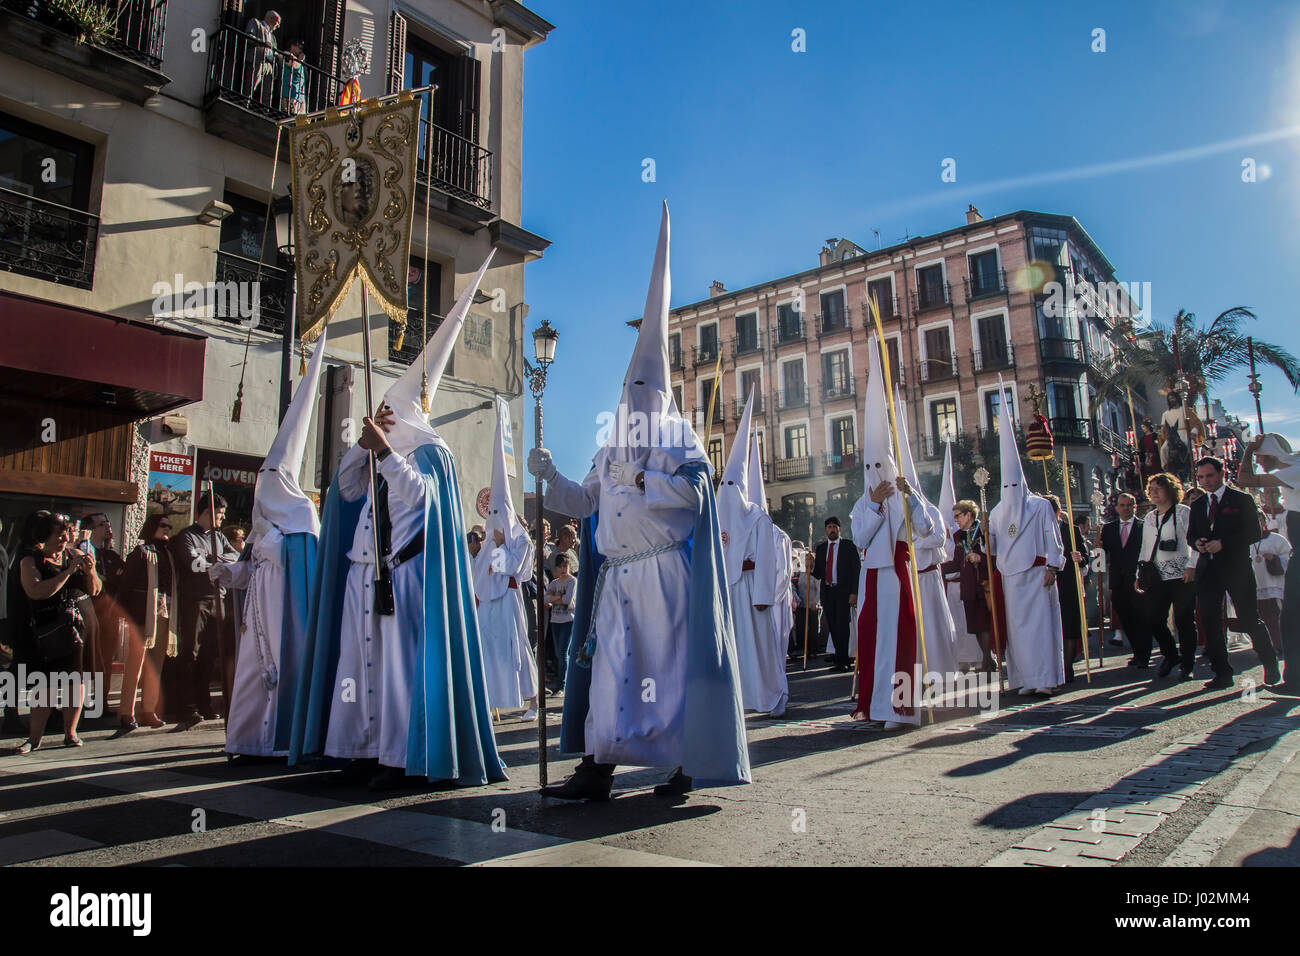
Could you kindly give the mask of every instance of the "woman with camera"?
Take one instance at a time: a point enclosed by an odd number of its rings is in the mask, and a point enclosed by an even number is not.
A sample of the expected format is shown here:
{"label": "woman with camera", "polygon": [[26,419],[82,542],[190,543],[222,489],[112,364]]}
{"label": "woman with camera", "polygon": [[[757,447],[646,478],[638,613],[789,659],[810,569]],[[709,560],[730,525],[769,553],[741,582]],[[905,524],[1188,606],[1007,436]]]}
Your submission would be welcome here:
{"label": "woman with camera", "polygon": [[[1163,653],[1163,660],[1158,672],[1158,677],[1165,677],[1178,665],[1183,680],[1192,678],[1197,642],[1195,615],[1195,588],[1189,563],[1191,551],[1186,537],[1191,508],[1182,504],[1183,488],[1178,478],[1166,472],[1152,475],[1147,486],[1147,496],[1155,506],[1144,518],[1141,556],[1137,576],[1137,591],[1146,598],[1142,603],[1148,611],[1151,631]],[[1176,646],[1168,625],[1171,606],[1178,638]]]}
{"label": "woman with camera", "polygon": [[72,547],[75,532],[72,519],[66,515],[42,512],[33,517],[30,534],[16,558],[17,574],[10,574],[9,611],[13,627],[15,665],[25,665],[28,687],[34,675],[44,675],[44,688],[36,685],[37,698],[32,703],[28,738],[15,752],[26,755],[39,748],[57,690],[73,696],[61,705],[65,728],[64,745],[80,747],[83,743],[76,733],[85,694],[81,676],[85,628],[77,602],[81,593],[94,598],[102,587],[95,571],[93,557]]}

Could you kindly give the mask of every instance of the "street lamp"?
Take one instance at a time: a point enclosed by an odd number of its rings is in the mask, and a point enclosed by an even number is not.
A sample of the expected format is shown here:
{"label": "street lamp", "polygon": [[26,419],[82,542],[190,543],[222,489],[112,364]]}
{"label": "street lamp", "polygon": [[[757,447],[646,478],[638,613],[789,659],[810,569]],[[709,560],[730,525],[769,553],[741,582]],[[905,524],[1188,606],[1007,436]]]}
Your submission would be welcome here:
{"label": "street lamp", "polygon": [[[547,786],[547,715],[545,677],[545,584],[544,576],[545,540],[543,534],[544,508],[544,482],[538,476],[535,480],[535,494],[537,502],[535,543],[537,605],[536,612],[536,642],[535,651],[538,680],[537,708],[538,714],[538,759],[539,787]],[[544,319],[533,332],[536,366],[531,365],[524,359],[525,375],[535,403],[535,445],[539,448],[543,447],[543,424],[542,401],[548,370],[554,359],[559,332]],[[567,662],[557,660],[557,668],[564,668]]]}
{"label": "street lamp", "polygon": [[[283,288],[284,317],[283,321],[279,409],[278,420],[282,421],[287,411],[292,395],[292,383],[290,371],[296,322],[295,317],[296,306],[295,302],[296,276],[292,230],[293,210],[291,193],[273,200],[271,206],[275,221],[275,233],[278,244],[277,266],[284,271]],[[260,315],[261,307],[260,300],[257,306]]]}

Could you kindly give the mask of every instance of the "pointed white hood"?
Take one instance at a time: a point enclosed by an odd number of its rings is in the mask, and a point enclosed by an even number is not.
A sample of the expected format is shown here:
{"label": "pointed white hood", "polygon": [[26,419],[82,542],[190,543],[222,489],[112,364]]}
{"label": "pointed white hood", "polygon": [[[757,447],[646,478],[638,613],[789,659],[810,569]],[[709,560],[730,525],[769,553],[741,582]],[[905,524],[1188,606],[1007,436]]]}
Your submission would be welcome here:
{"label": "pointed white hood", "polygon": [[868,344],[868,375],[864,406],[862,451],[865,483],[864,488],[869,491],[885,481],[892,482],[898,477],[899,471],[891,440],[889,413],[881,364],[878,339],[872,334]]}
{"label": "pointed white hood", "polygon": [[953,479],[951,451],[951,440],[945,443],[945,454],[938,507],[945,524],[947,530],[950,535],[958,528],[953,512],[956,501]]}
{"label": "pointed white hood", "polygon": [[300,381],[256,479],[252,521],[249,543],[253,543],[273,527],[282,534],[303,533],[318,535],[320,526],[317,510],[311,499],[300,488],[299,477],[317,396],[327,337],[327,328],[317,340],[314,353],[304,376]]}
{"label": "pointed white hood", "polygon": [[[501,402],[497,402],[497,419],[493,452],[493,464],[488,514],[484,520],[485,538],[479,553],[474,562],[473,574],[476,593],[481,600],[495,599],[508,585],[508,579],[500,575],[500,581],[490,581],[490,572],[494,565],[498,573],[508,568],[507,554],[518,554],[520,549],[526,547],[527,530],[519,520],[514,509],[505,458],[504,441],[505,418],[509,409]],[[506,538],[501,546],[495,544],[493,531],[500,529]]]}
{"label": "pointed white hood", "polygon": [[620,403],[610,437],[596,459],[606,492],[627,493],[635,489],[610,483],[605,469],[609,461],[637,461],[649,469],[672,474],[688,460],[708,461],[702,441],[677,408],[671,392],[668,350],[668,319],[671,290],[670,261],[670,222],[666,201],[662,209],[660,230],[644,312],[635,346],[628,367]]}
{"label": "pointed white hood", "polygon": [[930,500],[922,492],[911,448],[906,417],[906,408],[895,385],[895,416],[898,430],[900,458],[899,469],[902,475],[906,478],[912,489],[920,499],[928,505]]}
{"label": "pointed white hood", "polygon": [[753,396],[752,391],[747,399],[744,411],[716,495],[719,525],[722,539],[728,582],[734,586],[740,579],[752,529],[763,515],[763,511],[749,499],[749,468]]}
{"label": "pointed white hood", "polygon": [[747,485],[747,498],[765,514],[770,514],[768,509],[764,478],[763,477],[756,430],[750,444],[750,454],[748,466]]}
{"label": "pointed white hood", "polygon": [[1033,495],[1027,485],[1016,441],[1014,427],[1001,375],[997,385],[1003,399],[999,403],[999,442],[1000,448],[1001,498],[990,514],[990,532],[997,536],[998,568],[1007,573],[1018,573],[1028,569],[1038,554],[1038,531],[1025,527],[1038,520],[1041,509],[1036,502],[1050,511],[1050,506],[1046,501]]}
{"label": "pointed white hood", "polygon": [[431,443],[444,444],[429,423],[421,402],[421,380],[427,369],[427,393],[430,401],[435,394],[479,285],[495,254],[492,249],[449,313],[431,337],[420,354],[386,392],[383,400],[393,411],[396,421],[387,434],[388,441],[395,452],[404,458],[423,445]]}

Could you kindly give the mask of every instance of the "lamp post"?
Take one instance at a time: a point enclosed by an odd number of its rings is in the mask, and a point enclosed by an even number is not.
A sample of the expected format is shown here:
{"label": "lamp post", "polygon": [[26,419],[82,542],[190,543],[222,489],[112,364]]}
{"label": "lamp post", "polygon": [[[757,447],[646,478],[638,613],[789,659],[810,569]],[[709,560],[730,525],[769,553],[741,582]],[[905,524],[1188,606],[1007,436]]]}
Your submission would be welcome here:
{"label": "lamp post", "polygon": [[[284,306],[284,321],[282,333],[282,349],[278,421],[282,421],[287,411],[292,395],[291,362],[296,324],[295,311],[296,276],[292,230],[292,194],[288,194],[274,200],[271,207],[275,218],[276,240],[282,240],[278,246],[277,266],[284,270],[283,298]],[[261,310],[260,300],[258,306],[259,314]]]}
{"label": "lamp post", "polygon": [[[536,643],[535,652],[538,681],[537,707],[538,715],[538,762],[539,786],[547,787],[547,715],[545,679],[545,582],[544,576],[545,542],[543,534],[544,508],[544,481],[539,477],[535,478],[536,512],[535,554],[536,600]],[[524,359],[525,375],[535,403],[535,446],[543,447],[543,426],[542,397],[549,367],[554,360],[558,332],[544,319],[533,332],[536,366],[531,365]],[[557,667],[565,667],[565,662],[557,661]]]}

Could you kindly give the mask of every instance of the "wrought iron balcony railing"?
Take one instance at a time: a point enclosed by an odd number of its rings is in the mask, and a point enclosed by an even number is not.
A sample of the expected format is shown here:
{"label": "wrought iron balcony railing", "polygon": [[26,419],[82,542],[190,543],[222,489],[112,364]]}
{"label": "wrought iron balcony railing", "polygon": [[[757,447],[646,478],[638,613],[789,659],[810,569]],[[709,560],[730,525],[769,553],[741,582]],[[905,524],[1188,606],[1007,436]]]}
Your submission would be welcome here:
{"label": "wrought iron balcony railing", "polygon": [[776,406],[778,411],[783,411],[795,408],[806,407],[808,403],[808,392],[806,386],[789,389],[777,390],[776,395]]}
{"label": "wrought iron balcony railing", "polygon": [[779,481],[804,479],[812,476],[812,459],[809,455],[804,457],[798,457],[777,459],[775,463],[775,479]]}
{"label": "wrought iron balcony railing", "polygon": [[277,334],[283,333],[286,319],[286,283],[289,270],[224,251],[218,251],[215,283],[216,287],[210,297],[213,305],[213,319],[244,325],[256,318],[259,331]]}
{"label": "wrought iron balcony railing", "polygon": [[847,331],[850,327],[847,311],[840,310],[816,314],[816,327],[820,338],[840,332]]}
{"label": "wrought iron balcony railing", "polygon": [[206,101],[207,106],[219,98],[274,121],[282,120],[294,115],[318,111],[336,103],[342,84],[340,78],[313,65],[293,58],[256,37],[230,25],[223,25],[211,43]]}
{"label": "wrought iron balcony railing", "polygon": [[1040,340],[1040,356],[1043,361],[1083,364],[1084,358],[1083,344],[1080,340],[1065,338],[1045,337]]}
{"label": "wrought iron balcony railing", "polygon": [[421,183],[483,209],[491,209],[493,154],[473,141],[427,121],[422,121],[420,154],[417,175]]}
{"label": "wrought iron balcony railing", "polygon": [[1091,443],[1093,434],[1092,423],[1089,419],[1068,417],[1053,417],[1048,421],[1055,440],[1077,443]]}
{"label": "wrought iron balcony railing", "polygon": [[714,364],[717,362],[720,352],[716,344],[701,346],[692,346],[693,362],[694,367]]}
{"label": "wrought iron balcony railing", "polygon": [[824,455],[824,473],[831,474],[846,472],[851,470],[860,463],[856,451],[849,451],[841,454],[829,452]]}
{"label": "wrought iron balcony railing", "polygon": [[1014,348],[1009,342],[998,347],[981,350],[972,350],[972,359],[973,367],[976,372],[1014,367]]}
{"label": "wrought iron balcony railing", "polygon": [[778,322],[777,335],[779,345],[801,340],[805,337],[802,319],[797,319]]}
{"label": "wrought iron balcony railing", "polygon": [[977,274],[968,276],[964,280],[966,297],[968,301],[991,296],[1007,294],[1006,274],[1004,269],[999,269],[993,274]]}
{"label": "wrought iron balcony railing", "polygon": [[30,196],[8,188],[0,187],[0,269],[49,281],[85,289],[92,287],[100,218],[94,214]]}
{"label": "wrought iron balcony railing", "polygon": [[[753,398],[753,410],[752,414],[756,416],[764,413],[764,397],[762,393],[755,392]],[[742,417],[745,407],[746,401],[732,400],[733,418],[738,420]]]}
{"label": "wrought iron balcony railing", "polygon": [[920,381],[924,383],[954,379],[959,377],[959,363],[958,358],[955,354],[943,358],[929,359],[920,363],[918,369]]}
{"label": "wrought iron balcony railing", "polygon": [[918,311],[950,306],[951,302],[951,288],[949,283],[944,282],[938,285],[930,284],[921,284],[916,287],[915,292]]}
{"label": "wrought iron balcony railing", "polygon": [[670,349],[669,359],[670,363],[670,370],[675,371],[680,371],[684,369],[684,358],[682,350],[680,348]]}
{"label": "wrought iron balcony railing", "polygon": [[[877,305],[882,323],[899,319],[902,314],[898,297],[893,295],[877,301]],[[874,330],[874,322],[871,316],[869,303],[864,301],[860,306],[864,327],[869,332]]]}
{"label": "wrought iron balcony railing", "polygon": [[755,330],[751,333],[734,335],[731,340],[733,358],[762,351],[762,331]]}
{"label": "wrought iron balcony railing", "polygon": [[[157,70],[162,65],[167,0],[118,0],[113,34],[95,42],[95,45]],[[0,0],[0,7],[31,18],[56,29],[74,35],[80,32],[78,26],[60,10],[61,6],[38,0]],[[114,4],[105,4],[110,13]]]}
{"label": "wrought iron balcony railing", "polygon": [[827,402],[856,397],[856,382],[851,379],[833,379],[822,382],[821,393],[823,402]]}

